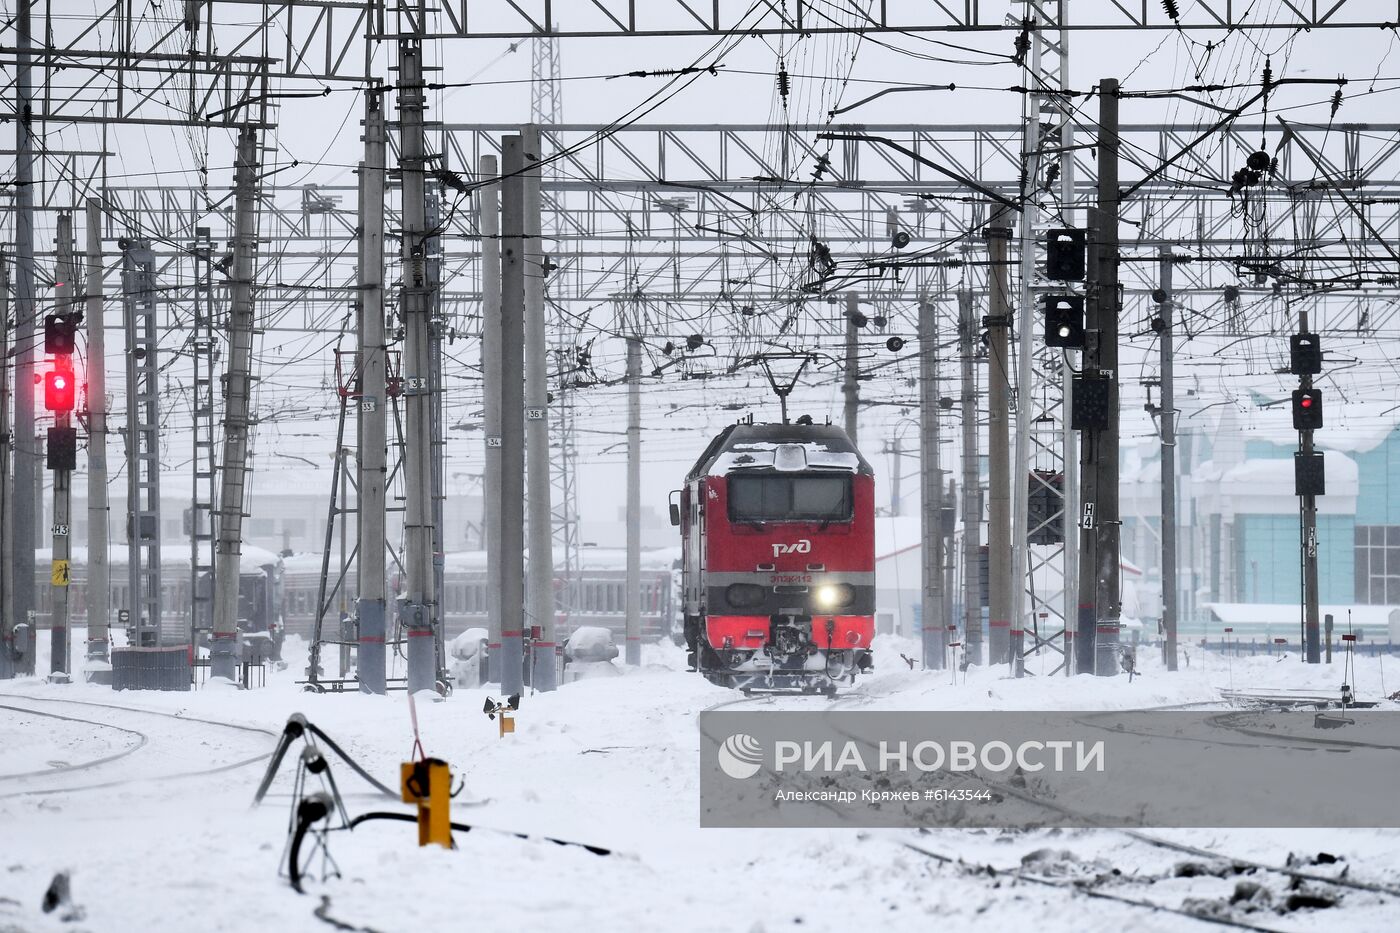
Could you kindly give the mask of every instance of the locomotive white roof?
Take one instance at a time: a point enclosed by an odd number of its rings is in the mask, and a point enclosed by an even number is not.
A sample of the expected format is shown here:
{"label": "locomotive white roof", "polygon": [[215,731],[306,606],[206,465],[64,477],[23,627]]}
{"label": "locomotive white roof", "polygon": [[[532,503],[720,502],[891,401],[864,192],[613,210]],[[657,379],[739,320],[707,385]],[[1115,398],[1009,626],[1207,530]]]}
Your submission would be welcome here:
{"label": "locomotive white roof", "polygon": [[745,442],[734,446],[717,457],[710,469],[710,475],[718,476],[747,469],[769,468],[782,472],[792,472],[806,470],[838,470],[846,472],[856,472],[861,464],[858,455],[852,452],[833,450],[820,442],[790,443],[763,443]]}
{"label": "locomotive white roof", "polygon": [[712,440],[688,475],[691,480],[703,475],[718,476],[750,470],[789,472],[808,471],[825,471],[871,474],[871,468],[842,429],[834,425],[738,423],[730,426]]}

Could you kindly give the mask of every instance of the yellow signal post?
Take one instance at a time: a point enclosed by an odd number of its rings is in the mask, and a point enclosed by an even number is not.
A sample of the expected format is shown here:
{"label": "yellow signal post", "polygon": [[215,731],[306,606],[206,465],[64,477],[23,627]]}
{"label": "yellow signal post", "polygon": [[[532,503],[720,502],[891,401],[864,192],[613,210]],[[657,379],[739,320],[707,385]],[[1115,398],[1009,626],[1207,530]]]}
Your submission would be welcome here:
{"label": "yellow signal post", "polygon": [[416,804],[418,808],[419,845],[437,844],[452,849],[450,812],[451,776],[449,765],[440,759],[426,758],[401,764],[401,789],[403,802]]}

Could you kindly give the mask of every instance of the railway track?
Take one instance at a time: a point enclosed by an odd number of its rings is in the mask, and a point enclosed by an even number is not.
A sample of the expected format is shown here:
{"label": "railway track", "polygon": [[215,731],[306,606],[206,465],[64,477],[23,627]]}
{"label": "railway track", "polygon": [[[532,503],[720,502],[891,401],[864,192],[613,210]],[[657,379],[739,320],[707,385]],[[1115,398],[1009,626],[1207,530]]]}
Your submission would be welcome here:
{"label": "railway track", "polygon": [[136,752],[146,745],[149,739],[144,733],[107,723],[5,704],[0,704],[0,709],[50,719],[97,727],[129,735],[135,737],[135,743],[115,753],[75,764],[65,764],[36,771],[0,774],[0,782],[22,780],[61,773],[69,773],[93,768],[119,760]]}
{"label": "railway track", "polygon": [[1020,881],[1043,887],[1063,890],[1075,895],[1108,901],[1154,914],[1167,914],[1181,917],[1210,926],[1222,926],[1265,933],[1289,933],[1281,927],[1265,925],[1241,918],[1197,912],[1183,906],[1179,907],[1092,886],[1081,879],[1051,878],[1029,873],[1020,868],[998,869],[989,865],[973,865],[957,857],[911,842],[904,842],[903,848],[945,865],[957,868],[965,874],[985,878],[999,885],[1006,880]]}
{"label": "railway track", "polygon": [[[137,752],[159,744],[159,740],[141,729],[80,715],[70,715],[71,710],[60,713],[30,705],[11,705],[15,701],[24,704],[52,705],[113,710],[138,717],[151,717],[225,729],[247,734],[262,735],[275,742],[278,733],[264,728],[129,706],[64,698],[41,697],[0,693],[1,708],[43,718],[77,723],[98,729],[113,730],[132,736],[135,743],[119,752],[83,762],[32,772],[0,776],[0,788],[34,782],[41,778],[49,782],[66,775],[106,768],[125,760],[133,760]],[[140,783],[161,782],[201,777],[239,769],[267,760],[271,754],[271,749],[264,753],[217,764],[210,767],[115,777],[91,783],[67,784],[60,786],[31,787],[0,793],[0,799],[53,795],[111,788]]]}
{"label": "railway track", "polygon": [[[1118,875],[1090,878],[1047,877],[1021,866],[1002,868],[968,862],[957,855],[936,851],[920,840],[905,840],[899,843],[903,848],[943,864],[958,867],[968,875],[984,878],[994,886],[1013,879],[1037,886],[1062,890],[1071,896],[1114,902],[1134,911],[1182,918],[1205,927],[1221,927],[1270,933],[1283,933],[1294,926],[1288,924],[1287,915],[1244,913],[1206,897],[1195,905],[1186,899],[1175,905],[1113,888]],[[1136,830],[1115,828],[1108,831],[1122,834],[1138,844],[1199,859],[1210,865],[1227,865],[1244,880],[1256,882],[1273,877],[1286,892],[1303,886],[1334,892],[1351,892],[1396,902],[1385,909],[1400,908],[1400,887],[1312,870],[1302,866],[1276,865],[1212,851]],[[1390,749],[1386,746],[1325,737],[1283,737],[1250,729],[1248,719],[1234,710],[1209,719],[1212,725],[1222,730],[1241,733],[1241,739],[1266,737],[1281,743],[1295,742],[1306,748],[1371,746]],[[859,689],[840,695],[822,709],[829,713],[864,706],[881,697]],[[1088,816],[997,783],[985,782],[990,788],[1063,815]],[[1136,709],[1129,712],[1161,712],[1216,707],[1219,701],[1201,701]],[[709,707],[707,711],[737,707],[770,698],[751,697],[725,701]],[[1114,710],[1084,715],[1080,721],[1098,728],[1111,728],[1094,721],[1126,711]],[[836,730],[857,742],[862,738]],[[1153,883],[1161,879],[1136,879]]]}
{"label": "railway track", "polygon": [[[1285,888],[1304,884],[1328,886],[1392,899],[1395,903],[1390,909],[1400,908],[1400,887],[1311,871],[1288,865],[1280,866],[1200,848],[1137,830],[1122,828],[1105,828],[1150,847],[1192,856],[1213,863],[1286,879]],[[989,866],[978,866],[973,870],[995,877],[1016,878],[1036,885],[1060,888],[1090,898],[1112,901],[1151,912],[1178,915],[1207,925],[1283,933],[1283,928],[1224,913],[1213,913],[1165,904],[1105,889],[1107,879],[1096,879],[1092,884],[1080,879],[1047,878],[1021,869],[996,869]],[[1329,746],[1340,748],[1370,747],[1390,750],[1393,746],[1318,737],[1286,737],[1250,729],[1235,721],[1238,713],[1226,713],[1208,720],[1214,727],[1248,736],[1268,738],[1276,742],[1311,749]],[[1091,815],[1023,793],[1008,784],[983,781],[985,786],[1059,814],[1085,818]],[[1085,721],[1125,712],[1171,711],[1216,704],[1202,702],[1121,711],[1115,710],[1092,714],[1076,720],[1098,728],[1109,728]],[[959,859],[912,842],[905,842],[905,848],[945,864],[965,864]],[[1126,729],[1135,734],[1156,738],[1155,734]],[[1222,741],[1207,739],[1181,738],[1185,741]],[[975,773],[967,775],[979,779]]]}

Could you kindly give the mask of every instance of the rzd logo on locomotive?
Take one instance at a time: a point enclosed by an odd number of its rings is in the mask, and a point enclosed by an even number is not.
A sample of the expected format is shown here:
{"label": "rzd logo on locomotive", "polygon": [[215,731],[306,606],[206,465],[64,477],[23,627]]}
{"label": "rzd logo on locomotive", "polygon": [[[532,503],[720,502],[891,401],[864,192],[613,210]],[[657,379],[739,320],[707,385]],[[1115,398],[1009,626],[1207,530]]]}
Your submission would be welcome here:
{"label": "rzd logo on locomotive", "polygon": [[801,539],[791,544],[777,543],[772,544],[774,558],[788,554],[806,554],[811,552],[811,542],[807,539]]}

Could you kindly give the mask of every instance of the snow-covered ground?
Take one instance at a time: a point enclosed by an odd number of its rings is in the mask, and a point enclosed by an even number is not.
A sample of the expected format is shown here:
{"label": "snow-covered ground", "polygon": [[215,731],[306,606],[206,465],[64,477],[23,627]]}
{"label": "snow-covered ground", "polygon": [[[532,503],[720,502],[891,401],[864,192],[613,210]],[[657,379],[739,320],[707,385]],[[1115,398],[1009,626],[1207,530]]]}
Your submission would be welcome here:
{"label": "snow-covered ground", "polygon": [[[308,695],[295,685],[305,646],[289,646],[289,669],[271,674],[265,689],[136,694],[85,684],[55,686],[33,679],[0,683],[0,931],[262,931],[352,929],[391,931],[475,928],[545,931],[1012,930],[1136,931],[1208,929],[1211,924],[1178,913],[1156,912],[1087,892],[1207,912],[1261,929],[1378,931],[1400,928],[1400,898],[1343,888],[1334,908],[1287,910],[1288,878],[1240,872],[1115,831],[716,830],[698,828],[697,713],[738,696],[684,672],[680,649],[651,645],[639,672],[569,684],[552,694],[525,697],[516,733],[502,740],[481,710],[487,691],[467,691],[416,706],[424,747],[466,779],[454,818],[483,828],[457,836],[457,851],[417,847],[413,826],[383,821],[331,835],[330,848],[341,875],[296,893],[280,875],[293,771],[289,760],[262,807],[249,807],[265,761],[289,714],[301,711],[392,787],[413,743],[406,696]],[[1170,675],[1143,653],[1137,678],[1007,677],[1004,669],[974,669],[966,676],[908,670],[899,656],[916,646],[887,639],[877,646],[877,668],[842,705],[862,709],[1101,709],[1155,706],[1216,699],[1222,686],[1337,689],[1343,669],[1261,656],[1225,662],[1192,649],[1189,667]],[[1307,869],[1400,887],[1400,834],[1392,830],[1158,830],[1149,836],[1274,865],[1327,852],[1343,860]],[[350,812],[403,810],[332,760]],[[1354,686],[1362,699],[1382,696],[1380,659],[1362,659]],[[45,914],[40,903],[56,872],[69,872],[73,902]],[[824,709],[825,699],[789,697],[753,702],[753,708]],[[606,857],[514,832],[586,842],[614,850]],[[1210,870],[1194,877],[1172,877],[1183,861]],[[1007,874],[1024,866],[1026,875],[1063,883],[1056,887]],[[1400,688],[1400,661],[1395,661],[1390,691]],[[1063,882],[1089,879],[1083,892]],[[909,843],[955,861],[918,853]]]}

